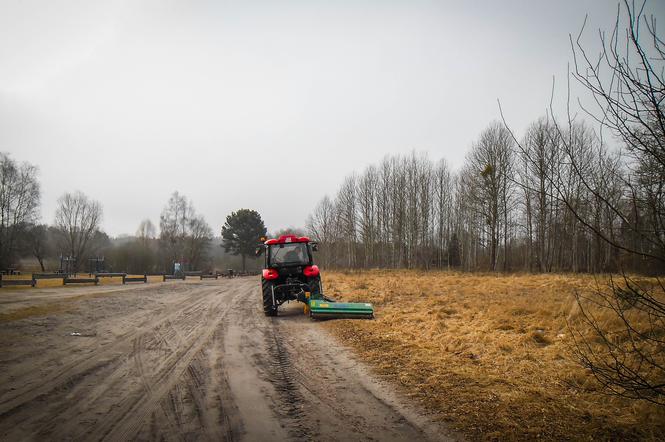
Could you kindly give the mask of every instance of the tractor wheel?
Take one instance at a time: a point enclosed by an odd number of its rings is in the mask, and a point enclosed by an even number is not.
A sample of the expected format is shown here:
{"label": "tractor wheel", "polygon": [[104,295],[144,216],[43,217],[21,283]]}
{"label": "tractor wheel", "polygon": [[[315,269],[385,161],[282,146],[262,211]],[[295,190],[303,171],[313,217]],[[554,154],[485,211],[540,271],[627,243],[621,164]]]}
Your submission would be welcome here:
{"label": "tractor wheel", "polygon": [[273,295],[272,291],[273,285],[270,281],[262,280],[262,291],[263,311],[266,316],[277,316],[277,307],[273,305]]}
{"label": "tractor wheel", "polygon": [[310,279],[309,284],[310,289],[310,293],[313,295],[318,295],[322,293],[322,285],[321,278],[320,276],[316,276],[315,278]]}

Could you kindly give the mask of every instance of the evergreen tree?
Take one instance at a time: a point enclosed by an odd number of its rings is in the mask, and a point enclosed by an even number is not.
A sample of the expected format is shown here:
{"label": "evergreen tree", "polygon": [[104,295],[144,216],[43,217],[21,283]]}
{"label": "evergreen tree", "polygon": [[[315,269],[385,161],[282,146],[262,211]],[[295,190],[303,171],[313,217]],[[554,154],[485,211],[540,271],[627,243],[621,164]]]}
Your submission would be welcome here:
{"label": "evergreen tree", "polygon": [[246,271],[246,256],[254,253],[257,245],[261,237],[266,235],[267,230],[263,221],[260,215],[257,211],[246,209],[241,209],[236,212],[232,212],[227,218],[222,230],[223,245],[227,253],[229,252],[235,255],[241,255],[242,259],[242,271]]}

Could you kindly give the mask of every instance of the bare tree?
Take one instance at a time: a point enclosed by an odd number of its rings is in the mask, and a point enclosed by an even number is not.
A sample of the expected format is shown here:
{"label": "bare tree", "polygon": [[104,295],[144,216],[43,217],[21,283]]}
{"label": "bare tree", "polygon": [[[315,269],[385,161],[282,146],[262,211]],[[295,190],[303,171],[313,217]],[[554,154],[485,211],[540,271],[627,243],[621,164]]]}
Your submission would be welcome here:
{"label": "bare tree", "polygon": [[24,232],[25,227],[36,218],[40,200],[40,188],[36,178],[37,174],[36,167],[27,163],[18,164],[5,153],[0,153],[0,268],[6,268],[14,264],[19,246],[19,238]]}
{"label": "bare tree", "polygon": [[189,262],[192,269],[201,269],[205,266],[208,255],[208,249],[213,237],[213,233],[212,229],[201,215],[196,215],[189,220],[188,227],[188,235],[186,236],[185,251]]}
{"label": "bare tree", "polygon": [[308,232],[313,239],[321,244],[321,249],[319,262],[323,266],[335,266],[337,263],[336,248],[339,239],[337,233],[338,225],[336,215],[336,208],[330,197],[326,196],[317,204],[312,214],[308,218],[306,227]]}
{"label": "bare tree", "polygon": [[47,256],[51,255],[52,251],[52,246],[49,240],[48,226],[43,224],[32,224],[27,228],[26,235],[26,252],[35,257],[38,261],[42,272],[45,271],[45,265],[44,263]]}
{"label": "bare tree", "polygon": [[503,269],[507,270],[507,242],[509,201],[513,187],[510,179],[513,169],[512,146],[512,136],[500,123],[493,123],[482,133],[478,142],[472,146],[472,150],[467,157],[467,168],[464,175],[466,179],[465,184],[468,189],[467,198],[473,202],[473,206],[484,219],[489,250],[489,270],[495,270],[498,261],[500,242],[503,237],[504,243],[504,256]]}
{"label": "bare tree", "polygon": [[360,240],[363,245],[362,252],[362,263],[364,267],[370,267],[374,262],[374,257],[376,242],[376,198],[377,176],[376,169],[372,166],[367,168],[358,181],[358,189],[359,211],[358,222]]}
{"label": "bare tree", "polygon": [[156,237],[156,229],[154,225],[150,219],[144,219],[140,224],[135,234],[142,244],[147,244],[148,242]]}
{"label": "bare tree", "polygon": [[560,147],[557,134],[551,123],[546,118],[541,118],[532,124],[528,129],[522,143],[517,143],[517,155],[520,169],[519,176],[516,182],[523,192],[523,207],[525,218],[525,225],[527,244],[527,269],[545,272],[551,271],[553,267],[555,235],[554,227],[557,221],[557,207],[558,201],[555,196],[553,182],[561,163]]}
{"label": "bare tree", "polygon": [[434,243],[437,253],[437,262],[439,267],[445,267],[450,268],[452,263],[451,258],[450,239],[452,227],[452,216],[454,196],[453,177],[445,160],[440,160],[436,166],[433,178],[433,205],[436,231]]}
{"label": "bare tree", "polygon": [[665,289],[661,282],[655,287],[647,283],[641,283],[633,278],[624,275],[619,282],[611,278],[608,287],[600,287],[592,293],[577,293],[577,301],[580,308],[580,318],[569,320],[569,328],[573,335],[575,352],[580,361],[605,388],[608,393],[665,406],[665,368],[662,363],[662,354],[664,345],[663,334],[665,327],[665,304],[658,292],[662,293]]}
{"label": "bare tree", "polygon": [[[575,41],[571,38],[574,61],[573,77],[590,92],[594,107],[581,106],[591,118],[598,122],[602,130],[609,130],[625,147],[623,159],[628,172],[624,178],[625,191],[632,204],[621,206],[607,200],[590,184],[583,181],[583,185],[614,213],[621,220],[623,231],[632,233],[623,237],[613,237],[605,232],[595,232],[605,241],[627,253],[653,259],[665,264],[665,164],[665,118],[663,109],[665,97],[665,50],[662,39],[657,33],[655,17],[645,15],[646,1],[638,6],[624,1],[611,33],[600,32],[601,53],[598,57],[592,58],[581,44],[584,26]],[[624,17],[627,21],[627,28],[622,30],[620,23]],[[587,219],[580,219],[583,223],[587,224]],[[628,241],[628,236],[636,241]]]}
{"label": "bare tree", "polygon": [[[665,124],[665,53],[662,39],[657,33],[655,17],[645,14],[646,2],[636,6],[625,0],[610,35],[600,31],[601,54],[593,60],[580,42],[584,26],[576,41],[571,40],[575,64],[573,77],[589,91],[595,106],[583,109],[604,129],[609,130],[626,147],[622,159],[626,172],[621,173],[620,163],[608,157],[600,158],[600,172],[589,176],[584,171],[584,164],[569,156],[572,169],[584,188],[596,203],[596,209],[589,214],[574,207],[570,208],[575,217],[601,241],[627,256],[627,263],[633,258],[640,259],[643,268],[650,265],[661,274],[665,265]],[[661,357],[665,343],[662,338],[665,328],[665,304],[662,297],[665,288],[659,279],[656,286],[641,283],[624,274],[621,282],[610,281],[608,289],[577,297],[583,321],[570,325],[576,339],[577,354],[581,361],[606,388],[608,392],[665,406],[665,368]],[[627,23],[625,31],[619,26],[624,17]],[[614,177],[610,184],[606,177]]]}
{"label": "bare tree", "polygon": [[150,219],[145,219],[140,222],[136,232],[136,239],[131,242],[115,248],[112,258],[119,270],[134,273],[142,273],[151,272],[156,270],[156,260],[157,256],[156,249],[156,228]]}
{"label": "bare tree", "polygon": [[160,248],[164,267],[166,271],[172,270],[173,262],[184,262],[184,244],[187,233],[188,223],[192,217],[193,209],[187,198],[176,191],[170,197],[160,216]]}
{"label": "bare tree", "polygon": [[76,259],[75,271],[81,268],[82,261],[88,257],[95,236],[98,232],[102,217],[102,207],[100,203],[89,199],[83,192],[78,191],[74,193],[65,193],[58,201],[54,224],[60,234],[61,244],[64,248],[66,254]]}
{"label": "bare tree", "polygon": [[408,262],[406,261],[407,249],[406,236],[407,238],[407,221],[406,217],[408,200],[407,191],[406,162],[403,157],[393,157],[391,160],[391,170],[390,181],[388,186],[391,202],[390,206],[391,210],[390,215],[390,236],[391,240],[390,255],[390,267],[408,267]]}
{"label": "bare tree", "polygon": [[208,247],[213,237],[212,230],[203,217],[197,214],[192,204],[187,198],[176,191],[171,196],[160,216],[160,246],[164,268],[170,271],[174,262],[186,263],[193,269],[199,269],[207,258]]}
{"label": "bare tree", "polygon": [[378,237],[377,251],[378,259],[378,265],[383,266],[393,266],[394,264],[391,258],[392,243],[393,239],[392,232],[392,212],[394,202],[392,198],[391,188],[394,172],[394,165],[390,158],[385,157],[378,168],[378,180],[377,185],[379,188],[377,192],[377,216],[376,214]]}
{"label": "bare tree", "polygon": [[341,241],[345,244],[346,266],[354,268],[357,263],[356,257],[357,231],[357,221],[358,217],[357,206],[357,178],[355,174],[345,179],[337,195],[335,203],[338,208],[337,213],[339,217]]}

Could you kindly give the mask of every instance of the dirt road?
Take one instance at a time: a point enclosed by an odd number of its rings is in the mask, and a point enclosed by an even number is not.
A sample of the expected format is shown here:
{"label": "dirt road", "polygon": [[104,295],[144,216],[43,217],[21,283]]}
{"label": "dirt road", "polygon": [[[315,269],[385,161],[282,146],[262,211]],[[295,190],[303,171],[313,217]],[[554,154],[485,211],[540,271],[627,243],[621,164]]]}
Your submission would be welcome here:
{"label": "dirt road", "polygon": [[257,277],[214,281],[184,281],[143,285],[14,290],[0,292],[0,349],[0,439],[5,440],[328,440],[445,440],[448,436],[367,373],[366,369],[330,338],[319,324],[303,316],[300,305],[290,304],[278,318],[265,318],[260,310]]}

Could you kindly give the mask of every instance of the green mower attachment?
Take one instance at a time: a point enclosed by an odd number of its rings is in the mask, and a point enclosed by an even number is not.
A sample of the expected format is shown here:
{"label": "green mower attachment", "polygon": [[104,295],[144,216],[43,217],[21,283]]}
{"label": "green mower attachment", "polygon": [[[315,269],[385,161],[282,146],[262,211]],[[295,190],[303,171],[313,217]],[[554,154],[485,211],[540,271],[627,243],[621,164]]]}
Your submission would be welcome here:
{"label": "green mower attachment", "polygon": [[373,306],[369,303],[351,303],[331,302],[326,300],[314,299],[309,299],[309,311],[310,317],[316,319],[339,318],[358,318],[369,319],[373,318]]}

